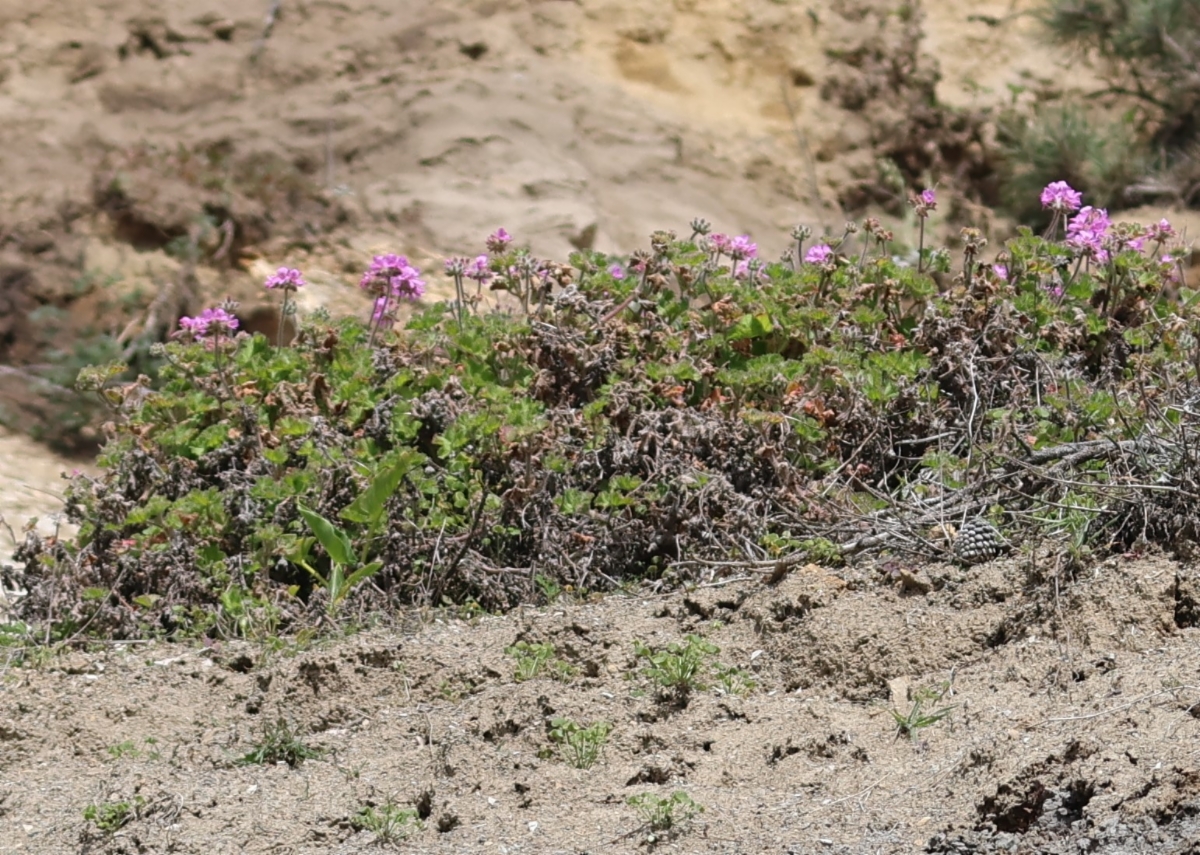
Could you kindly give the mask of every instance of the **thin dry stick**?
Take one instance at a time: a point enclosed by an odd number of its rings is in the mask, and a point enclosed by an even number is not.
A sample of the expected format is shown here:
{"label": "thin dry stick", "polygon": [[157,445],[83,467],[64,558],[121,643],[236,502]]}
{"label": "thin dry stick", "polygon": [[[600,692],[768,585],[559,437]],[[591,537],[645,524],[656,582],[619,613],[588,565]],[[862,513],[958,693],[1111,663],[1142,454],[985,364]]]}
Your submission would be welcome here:
{"label": "thin dry stick", "polygon": [[1090,720],[1126,710],[1148,700],[1165,695],[1174,694],[1183,690],[1198,691],[1200,687],[1189,685],[1182,685],[1149,693],[1138,697],[1124,704],[1090,714],[1074,716],[1047,718],[1034,725],[1039,727],[1049,723],[1058,723]]}
{"label": "thin dry stick", "polygon": [[233,242],[235,235],[235,227],[232,219],[226,219],[219,228],[221,235],[221,241],[217,249],[212,255],[212,259],[216,261],[224,260],[232,247]]}
{"label": "thin dry stick", "polygon": [[22,379],[54,392],[64,394],[72,394],[72,390],[23,369],[0,365],[0,375],[5,375],[18,377]]}
{"label": "thin dry stick", "polygon": [[282,0],[273,0],[264,18],[264,28],[251,53],[250,58],[251,64],[255,64],[258,60],[265,47],[266,42],[273,30],[282,4]]}
{"label": "thin dry stick", "polygon": [[790,120],[796,140],[801,152],[804,156],[812,201],[819,204],[821,200],[817,175],[810,145],[806,133],[800,124],[792,103],[788,89],[788,80],[786,75],[780,78],[782,99]]}
{"label": "thin dry stick", "polygon": [[857,798],[862,799],[868,797],[873,791],[877,787],[885,780],[894,773],[889,771],[863,789],[854,793],[820,805],[816,806],[816,809],[830,808],[850,800]]}
{"label": "thin dry stick", "polygon": [[327,189],[332,189],[334,185],[335,161],[335,157],[333,139],[333,120],[327,116],[325,132],[325,148],[326,170],[325,180]]}
{"label": "thin dry stick", "polygon": [[1054,593],[1055,611],[1063,633],[1063,645],[1066,659],[1069,664],[1071,659],[1070,631],[1062,612],[1060,590],[1060,575],[1063,555],[1060,553],[1056,555],[1054,574]]}

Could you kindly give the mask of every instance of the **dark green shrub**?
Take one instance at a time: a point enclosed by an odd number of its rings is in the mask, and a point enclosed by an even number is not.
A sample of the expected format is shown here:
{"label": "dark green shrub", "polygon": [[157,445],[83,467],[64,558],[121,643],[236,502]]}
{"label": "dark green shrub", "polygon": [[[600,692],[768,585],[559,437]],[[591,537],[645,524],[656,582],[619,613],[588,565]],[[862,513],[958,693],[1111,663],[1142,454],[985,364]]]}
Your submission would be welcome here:
{"label": "dark green shrub", "polygon": [[[1200,5],[1192,0],[1047,0],[1039,12],[1053,41],[1075,52],[1080,59],[1096,59],[1108,87],[1090,96],[1120,107],[1134,124],[1146,173],[1125,181],[1124,201],[1164,198],[1191,205],[1200,199],[1200,77]],[[1114,125],[1104,162],[1115,166],[1127,134],[1123,126]],[[1103,182],[1091,185],[1078,176],[1078,185],[1104,195]],[[1110,174],[1117,179],[1120,168]]]}
{"label": "dark green shrub", "polygon": [[1062,180],[1088,195],[1090,204],[1100,208],[1119,207],[1126,202],[1125,190],[1145,175],[1149,163],[1145,146],[1129,123],[1098,117],[1082,105],[1070,102],[1041,105],[1030,114],[1009,111],[999,122],[1000,138],[1005,158],[1003,200],[1006,208],[1022,222],[1042,229],[1051,221],[1038,203],[1038,194],[1049,182]]}
{"label": "dark green shrub", "polygon": [[1101,69],[1109,81],[1109,93],[1133,97],[1154,145],[1177,150],[1200,136],[1200,79],[1195,70],[1200,67],[1200,5],[1191,0],[1048,0],[1041,9],[1041,17],[1054,40],[1082,55],[1093,55],[1101,61]]}

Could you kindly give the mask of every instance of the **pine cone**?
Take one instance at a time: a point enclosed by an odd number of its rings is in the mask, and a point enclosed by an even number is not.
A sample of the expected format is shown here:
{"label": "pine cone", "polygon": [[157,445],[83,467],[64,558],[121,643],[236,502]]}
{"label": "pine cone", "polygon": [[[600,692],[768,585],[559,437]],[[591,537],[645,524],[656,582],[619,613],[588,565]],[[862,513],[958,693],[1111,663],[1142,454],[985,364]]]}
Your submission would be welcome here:
{"label": "pine cone", "polygon": [[955,555],[966,564],[973,565],[996,558],[1009,548],[1009,544],[989,521],[981,516],[966,522],[959,532],[953,546]]}

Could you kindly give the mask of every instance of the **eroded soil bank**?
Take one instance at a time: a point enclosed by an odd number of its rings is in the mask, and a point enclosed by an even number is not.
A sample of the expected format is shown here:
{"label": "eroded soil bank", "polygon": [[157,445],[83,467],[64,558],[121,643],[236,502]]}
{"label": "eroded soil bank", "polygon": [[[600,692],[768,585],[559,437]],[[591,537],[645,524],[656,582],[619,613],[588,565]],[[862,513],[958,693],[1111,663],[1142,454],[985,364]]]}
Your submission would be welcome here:
{"label": "eroded soil bank", "polygon": [[[797,569],[775,588],[755,579],[726,580],[682,594],[630,596],[473,618],[437,613],[414,614],[346,638],[274,651],[262,644],[128,645],[37,658],[0,668],[0,852],[358,852],[375,837],[356,822],[362,811],[394,805],[417,811],[399,852],[639,852],[650,834],[627,797],[683,791],[705,810],[657,843],[659,850],[683,852],[1192,852],[1200,827],[1200,697],[1196,570],[1166,560],[1125,558],[1107,562],[1073,578],[1013,560],[973,568]],[[635,653],[635,641],[657,650],[693,632],[721,648],[706,658],[708,688],[692,692],[686,703],[659,694]],[[595,767],[572,769],[549,733],[557,718],[613,726]],[[297,764],[241,765],[279,723],[320,756]],[[504,650],[518,643],[551,645],[572,673],[515,681],[516,658]],[[923,688],[950,688],[926,713],[953,707],[946,717],[899,737],[893,710],[908,718]],[[108,834],[84,817],[89,805],[133,805],[127,824]],[[719,664],[743,671],[725,685],[721,688]]]}

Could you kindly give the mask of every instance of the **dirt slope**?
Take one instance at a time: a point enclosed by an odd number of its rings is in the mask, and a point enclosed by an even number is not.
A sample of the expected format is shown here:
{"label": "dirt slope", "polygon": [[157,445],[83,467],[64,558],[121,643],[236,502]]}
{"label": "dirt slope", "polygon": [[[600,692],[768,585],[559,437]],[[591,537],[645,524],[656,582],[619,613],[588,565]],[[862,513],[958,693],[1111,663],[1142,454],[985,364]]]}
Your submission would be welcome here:
{"label": "dirt slope", "polygon": [[[271,653],[261,645],[119,646],[93,654],[65,654],[22,668],[0,668],[0,852],[332,853],[361,851],[375,838],[353,822],[360,810],[392,803],[418,811],[424,822],[395,848],[412,853],[561,853],[641,851],[648,833],[627,797],[684,791],[705,810],[657,848],[673,852],[1029,852],[1194,853],[1200,784],[1196,629],[1177,592],[1194,589],[1195,571],[1162,561],[1121,559],[1072,580],[1004,561],[965,572],[938,566],[925,571],[934,589],[924,594],[872,572],[798,569],[777,588],[746,580],[668,596],[624,597],[464,621],[447,614],[410,615],[399,625],[304,649]],[[685,706],[662,700],[638,670],[634,641],[658,647],[697,632],[721,648],[710,659],[742,669],[758,684],[744,696],[697,690]],[[613,725],[597,766],[585,771],[569,767],[548,735],[556,717]],[[264,728],[281,721],[324,756],[298,764],[238,765],[263,740]],[[547,676],[514,683],[515,660],[504,649],[518,642],[551,643],[576,672],[567,683]],[[898,738],[890,709],[909,714],[916,690],[948,681],[950,717]],[[90,804],[137,803],[125,827],[106,835],[83,817]]]}

